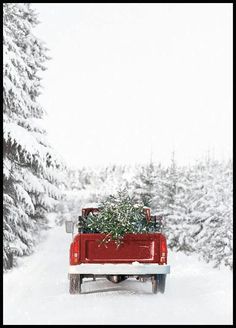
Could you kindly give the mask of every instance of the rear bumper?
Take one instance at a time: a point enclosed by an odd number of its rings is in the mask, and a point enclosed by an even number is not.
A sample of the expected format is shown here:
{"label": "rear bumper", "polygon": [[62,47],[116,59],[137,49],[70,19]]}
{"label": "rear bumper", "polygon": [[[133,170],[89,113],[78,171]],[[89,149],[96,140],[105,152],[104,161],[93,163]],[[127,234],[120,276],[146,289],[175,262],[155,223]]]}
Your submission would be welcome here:
{"label": "rear bumper", "polygon": [[141,263],[134,263],[132,264],[105,264],[97,264],[93,263],[89,264],[83,263],[79,265],[69,265],[69,274],[95,274],[116,275],[121,274],[128,275],[132,275],[155,274],[170,274],[170,265],[162,265],[150,263],[149,264]]}

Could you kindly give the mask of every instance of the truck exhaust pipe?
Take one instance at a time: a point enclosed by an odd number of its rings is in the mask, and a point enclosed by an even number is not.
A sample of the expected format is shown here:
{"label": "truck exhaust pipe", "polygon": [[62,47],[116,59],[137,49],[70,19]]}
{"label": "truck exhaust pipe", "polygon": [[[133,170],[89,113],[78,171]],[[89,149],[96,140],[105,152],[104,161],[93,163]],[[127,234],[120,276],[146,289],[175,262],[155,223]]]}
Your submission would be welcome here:
{"label": "truck exhaust pipe", "polygon": [[110,281],[114,283],[118,283],[127,279],[127,276],[121,275],[107,275],[106,278]]}

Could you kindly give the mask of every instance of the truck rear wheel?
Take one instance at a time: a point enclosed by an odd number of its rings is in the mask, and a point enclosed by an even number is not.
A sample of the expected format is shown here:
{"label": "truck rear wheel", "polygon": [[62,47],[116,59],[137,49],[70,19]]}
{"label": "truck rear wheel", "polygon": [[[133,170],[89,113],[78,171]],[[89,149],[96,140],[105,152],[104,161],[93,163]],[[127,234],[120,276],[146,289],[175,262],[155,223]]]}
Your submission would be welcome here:
{"label": "truck rear wheel", "polygon": [[165,288],[166,274],[157,274],[152,277],[152,291],[155,295],[156,294],[159,292],[163,294],[165,292]]}
{"label": "truck rear wheel", "polygon": [[158,274],[157,277],[158,290],[163,294],[165,291],[165,290],[166,274]]}
{"label": "truck rear wheel", "polygon": [[157,275],[153,275],[155,276],[152,276],[152,292],[155,294],[157,294],[158,290],[158,288]]}
{"label": "truck rear wheel", "polygon": [[77,274],[70,274],[69,281],[69,290],[70,294],[77,294],[81,293],[82,276],[83,275]]}

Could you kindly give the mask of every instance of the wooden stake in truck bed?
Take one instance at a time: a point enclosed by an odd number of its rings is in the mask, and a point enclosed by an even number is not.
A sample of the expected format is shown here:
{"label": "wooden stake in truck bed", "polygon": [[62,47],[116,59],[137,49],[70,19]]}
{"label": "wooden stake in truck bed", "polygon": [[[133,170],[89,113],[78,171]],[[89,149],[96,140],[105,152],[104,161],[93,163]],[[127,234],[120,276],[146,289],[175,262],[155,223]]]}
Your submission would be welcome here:
{"label": "wooden stake in truck bed", "polygon": [[[166,276],[170,271],[170,267],[167,263],[167,246],[165,237],[161,232],[154,233],[126,234],[121,244],[118,247],[113,240],[106,243],[102,242],[107,235],[99,233],[84,233],[80,231],[73,238],[70,248],[70,256],[69,275],[70,285],[69,290],[71,294],[76,294],[81,293],[81,286],[84,278],[90,277],[94,279],[97,277],[106,277],[110,282],[117,283],[134,276],[137,280],[151,280],[152,284],[152,292],[156,294],[158,292],[164,293],[165,287]],[[82,210],[83,217],[86,217],[89,213],[98,211],[98,208],[87,208]],[[66,231],[73,233],[74,222],[70,221],[66,221]],[[145,207],[147,220],[150,220],[150,209]]]}

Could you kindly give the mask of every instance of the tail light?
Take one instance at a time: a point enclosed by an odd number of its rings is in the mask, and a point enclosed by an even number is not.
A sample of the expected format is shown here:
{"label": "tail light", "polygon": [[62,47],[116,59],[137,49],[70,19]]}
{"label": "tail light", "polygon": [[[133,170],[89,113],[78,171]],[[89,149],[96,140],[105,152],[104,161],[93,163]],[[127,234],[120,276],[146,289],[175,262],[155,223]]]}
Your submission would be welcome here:
{"label": "tail light", "polygon": [[167,248],[166,241],[165,237],[161,235],[160,238],[160,264],[167,264]]}
{"label": "tail light", "polygon": [[73,265],[78,264],[79,260],[79,245],[78,241],[74,241],[71,243],[70,250],[70,264]]}

